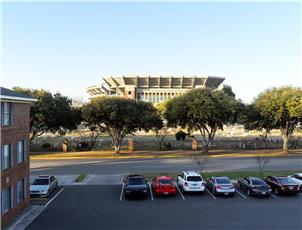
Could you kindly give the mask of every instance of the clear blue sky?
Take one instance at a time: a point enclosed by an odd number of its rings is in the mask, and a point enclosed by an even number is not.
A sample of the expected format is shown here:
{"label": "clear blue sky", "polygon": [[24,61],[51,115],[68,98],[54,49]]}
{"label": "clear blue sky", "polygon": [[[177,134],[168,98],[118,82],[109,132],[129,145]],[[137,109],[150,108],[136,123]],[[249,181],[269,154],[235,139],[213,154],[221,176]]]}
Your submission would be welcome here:
{"label": "clear blue sky", "polygon": [[301,4],[295,3],[152,3],[2,3],[4,75],[1,85],[6,87],[19,86],[33,88],[43,88],[54,92],[58,91],[70,97],[80,97],[87,98],[86,87],[100,82],[102,76],[118,74],[149,74],[200,75],[221,76],[226,78],[225,83],[231,85],[237,97],[248,103],[259,93],[268,87],[286,85],[301,86]]}

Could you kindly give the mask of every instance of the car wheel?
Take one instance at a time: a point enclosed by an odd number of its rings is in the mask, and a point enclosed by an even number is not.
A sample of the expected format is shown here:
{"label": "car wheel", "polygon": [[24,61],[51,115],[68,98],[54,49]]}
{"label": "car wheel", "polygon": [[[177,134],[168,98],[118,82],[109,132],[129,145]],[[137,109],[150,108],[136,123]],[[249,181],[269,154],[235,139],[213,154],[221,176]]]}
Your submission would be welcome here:
{"label": "car wheel", "polygon": [[274,190],[274,194],[277,195],[279,194],[279,191],[276,187]]}

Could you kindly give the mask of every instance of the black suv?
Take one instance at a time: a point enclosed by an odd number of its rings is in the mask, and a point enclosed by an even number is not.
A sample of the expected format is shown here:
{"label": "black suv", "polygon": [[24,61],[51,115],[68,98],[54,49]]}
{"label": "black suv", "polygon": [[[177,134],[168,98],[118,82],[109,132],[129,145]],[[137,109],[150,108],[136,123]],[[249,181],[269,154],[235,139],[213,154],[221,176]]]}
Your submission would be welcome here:
{"label": "black suv", "polygon": [[130,175],[124,178],[125,187],[124,185],[125,193],[125,198],[133,197],[134,196],[138,196],[142,197],[147,198],[148,194],[148,189],[147,182],[144,177],[145,176],[139,175]]}

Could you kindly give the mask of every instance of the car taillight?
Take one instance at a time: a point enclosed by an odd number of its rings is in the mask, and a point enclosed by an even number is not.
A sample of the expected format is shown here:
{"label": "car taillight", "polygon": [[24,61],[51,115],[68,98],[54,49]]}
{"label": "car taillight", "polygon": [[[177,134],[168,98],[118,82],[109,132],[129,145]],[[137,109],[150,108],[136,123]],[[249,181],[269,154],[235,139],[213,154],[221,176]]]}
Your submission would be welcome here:
{"label": "car taillight", "polygon": [[216,186],[217,189],[223,189],[223,187],[221,186]]}
{"label": "car taillight", "polygon": [[186,182],[183,184],[186,186],[188,186],[188,183]]}

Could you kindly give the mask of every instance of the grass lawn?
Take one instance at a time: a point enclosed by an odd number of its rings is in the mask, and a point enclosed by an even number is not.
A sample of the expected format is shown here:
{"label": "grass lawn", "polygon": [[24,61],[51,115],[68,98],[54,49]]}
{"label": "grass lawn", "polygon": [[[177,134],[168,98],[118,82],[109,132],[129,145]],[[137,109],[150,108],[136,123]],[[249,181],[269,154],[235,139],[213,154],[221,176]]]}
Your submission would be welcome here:
{"label": "grass lawn", "polygon": [[[263,172],[257,171],[231,171],[211,172],[207,172],[201,173],[204,179],[208,179],[212,176],[227,176],[231,179],[235,180],[237,179],[246,177],[251,176],[263,178],[269,175],[283,176],[287,176],[297,172],[298,171],[290,170],[287,170],[283,171],[261,171]],[[172,176],[175,180],[177,177],[177,173],[161,172],[163,173],[160,172],[156,173],[142,173],[142,175],[144,175],[148,181],[151,181],[154,177],[162,175]]]}
{"label": "grass lawn", "polygon": [[86,177],[88,175],[84,174],[81,174],[73,181],[78,183],[82,182],[83,182],[83,181]]}

